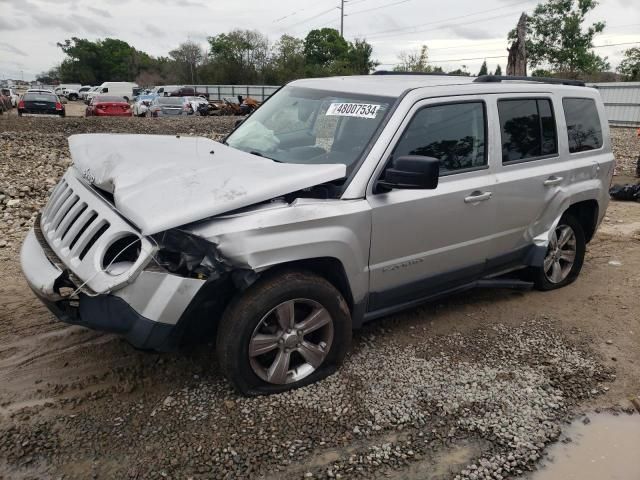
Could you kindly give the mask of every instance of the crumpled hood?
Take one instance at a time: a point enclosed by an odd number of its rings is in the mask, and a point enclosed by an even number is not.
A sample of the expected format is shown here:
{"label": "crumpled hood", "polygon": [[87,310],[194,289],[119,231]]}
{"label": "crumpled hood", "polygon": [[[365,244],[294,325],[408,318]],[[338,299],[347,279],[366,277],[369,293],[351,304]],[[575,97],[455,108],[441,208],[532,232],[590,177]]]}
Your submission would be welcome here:
{"label": "crumpled hood", "polygon": [[148,235],[244,207],[302,189],[344,177],[347,171],[344,164],[305,165],[280,163],[237,150],[203,137],[188,137],[117,134],[80,134],[69,137],[70,152],[78,176],[98,188],[112,193],[116,207],[121,214]]}

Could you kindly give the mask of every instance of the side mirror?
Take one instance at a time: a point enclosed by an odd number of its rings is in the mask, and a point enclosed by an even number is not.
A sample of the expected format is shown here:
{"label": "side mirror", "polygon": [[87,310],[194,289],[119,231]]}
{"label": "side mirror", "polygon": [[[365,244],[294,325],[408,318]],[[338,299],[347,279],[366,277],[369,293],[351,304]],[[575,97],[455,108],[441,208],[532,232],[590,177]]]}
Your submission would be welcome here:
{"label": "side mirror", "polygon": [[403,156],[397,158],[392,165],[385,170],[384,175],[376,184],[384,189],[434,189],[438,186],[440,161],[436,158],[423,156]]}

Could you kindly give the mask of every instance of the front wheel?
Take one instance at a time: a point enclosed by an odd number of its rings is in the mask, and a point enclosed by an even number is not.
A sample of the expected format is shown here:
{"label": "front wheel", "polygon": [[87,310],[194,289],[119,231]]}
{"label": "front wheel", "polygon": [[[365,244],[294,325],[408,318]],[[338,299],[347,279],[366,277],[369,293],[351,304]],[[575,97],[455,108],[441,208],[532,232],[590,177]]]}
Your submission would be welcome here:
{"label": "front wheel", "polygon": [[216,341],[218,358],[223,372],[236,389],[247,395],[257,395],[281,392],[313,383],[333,373],[343,361],[351,342],[351,318],[346,302],[334,286],[323,278],[307,272],[291,271],[265,277],[256,283],[230,304],[221,320]]}
{"label": "front wheel", "polygon": [[542,266],[533,269],[533,276],[535,287],[540,290],[546,291],[563,287],[573,282],[579,275],[583,265],[586,248],[586,242],[583,229],[579,221],[569,214],[564,214],[551,236],[545,259]]}

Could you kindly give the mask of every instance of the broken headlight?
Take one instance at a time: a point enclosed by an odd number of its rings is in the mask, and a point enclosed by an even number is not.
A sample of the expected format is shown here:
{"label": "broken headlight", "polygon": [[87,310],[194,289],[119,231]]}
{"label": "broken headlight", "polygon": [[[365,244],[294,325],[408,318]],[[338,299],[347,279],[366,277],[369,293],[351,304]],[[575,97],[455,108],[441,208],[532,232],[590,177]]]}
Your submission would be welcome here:
{"label": "broken headlight", "polygon": [[217,277],[221,273],[226,270],[225,265],[219,258],[215,245],[200,237],[175,229],[152,236],[158,245],[158,249],[154,257],[155,263],[170,272],[182,276],[203,279],[207,279],[213,276]]}

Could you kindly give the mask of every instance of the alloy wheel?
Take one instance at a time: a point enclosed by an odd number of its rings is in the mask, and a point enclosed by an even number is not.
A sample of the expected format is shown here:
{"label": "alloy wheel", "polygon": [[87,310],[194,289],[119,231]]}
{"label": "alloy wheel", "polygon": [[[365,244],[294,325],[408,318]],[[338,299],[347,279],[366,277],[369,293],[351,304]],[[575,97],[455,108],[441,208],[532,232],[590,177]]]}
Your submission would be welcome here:
{"label": "alloy wheel", "polygon": [[549,282],[556,284],[560,283],[568,277],[574,264],[576,256],[576,246],[577,244],[575,232],[569,225],[564,224],[557,227],[552,234],[546,256],[544,260],[544,270],[545,276]]}
{"label": "alloy wheel", "polygon": [[255,374],[263,380],[273,384],[286,384],[299,381],[314,372],[324,361],[330,350],[334,335],[333,320],[327,309],[314,300],[306,299],[293,299],[284,302],[271,309],[261,320],[254,330],[249,343],[248,353],[251,366]]}

